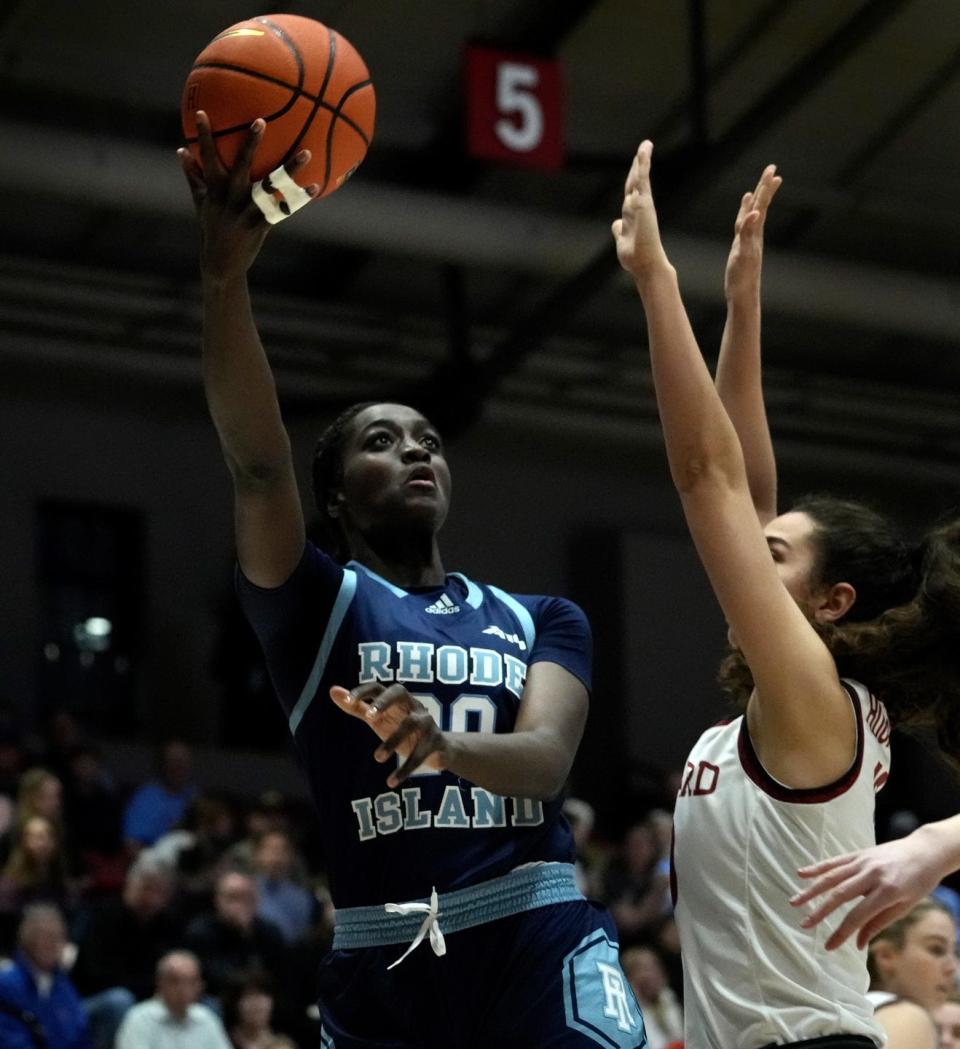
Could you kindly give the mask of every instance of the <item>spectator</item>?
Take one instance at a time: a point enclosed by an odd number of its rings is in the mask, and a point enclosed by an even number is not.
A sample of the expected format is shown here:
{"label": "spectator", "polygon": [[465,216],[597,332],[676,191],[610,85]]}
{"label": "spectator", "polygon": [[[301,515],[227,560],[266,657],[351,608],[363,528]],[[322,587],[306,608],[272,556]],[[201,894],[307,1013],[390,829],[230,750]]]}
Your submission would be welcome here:
{"label": "spectator", "polygon": [[636,946],[623,952],[620,961],[625,974],[638,999],[643,1015],[649,1049],[665,1049],[673,1041],[681,1039],[683,1035],[683,1023],[682,1012],[677,997],[668,984],[665,968],[658,954],[649,946]]}
{"label": "spectator", "polygon": [[71,912],[75,894],[68,880],[66,862],[56,826],[46,817],[35,815],[27,819],[18,832],[11,855],[0,875],[0,947],[10,947],[17,918],[27,904],[38,902],[53,903],[64,911]]}
{"label": "spectator", "polygon": [[199,1002],[202,986],[200,963],[196,956],[186,951],[173,951],[163,956],[158,963],[156,973],[156,996],[132,1007],[124,1019],[116,1038],[116,1049],[231,1049],[221,1021],[213,1010]]}
{"label": "spectator", "polygon": [[944,1002],[934,1010],[933,1014],[940,1040],[939,1045],[940,1049],[960,1049],[960,997],[955,990],[949,994]]}
{"label": "spectator", "polygon": [[127,1010],[137,1001],[145,999],[153,993],[158,960],[182,942],[182,928],[172,907],[175,884],[173,872],[144,850],[127,873],[122,898],[107,898],[93,910],[77,938],[77,958],[71,975],[84,1000],[90,1021],[96,1049],[102,1046],[112,1049],[114,1035]]}
{"label": "spectator", "polygon": [[66,925],[58,908],[48,904],[31,904],[25,908],[18,930],[19,949],[12,963],[0,973],[0,1001],[6,1008],[0,1011],[0,1045],[5,1049],[36,1049],[31,1028],[24,1020],[24,1014],[33,1014],[44,1035],[47,1049],[91,1049],[87,1020],[80,998],[60,964],[66,945]]}
{"label": "spectator", "polygon": [[183,912],[189,917],[199,913],[209,911],[213,904],[214,886],[217,876],[227,866],[225,856],[234,839],[235,817],[232,805],[220,797],[202,795],[195,798],[187,808],[182,821],[153,845],[149,851],[176,870]]}
{"label": "spectator", "polygon": [[315,896],[294,879],[295,853],[289,834],[275,829],[262,835],[256,845],[253,856],[253,860],[258,897],[257,916],[273,923],[280,931],[288,945],[305,938],[318,911],[318,905]]}
{"label": "spectator", "polygon": [[623,940],[635,940],[663,915],[666,909],[668,878],[658,869],[659,845],[656,831],[648,819],[634,825],[627,831],[619,855],[612,860],[604,876],[602,898],[608,906]]}
{"label": "spectator", "polygon": [[[268,831],[279,830],[289,833],[291,823],[285,800],[278,791],[270,790],[261,794],[257,801],[248,811],[245,820],[245,836],[230,848],[226,858],[227,862],[231,868],[253,872],[253,854],[258,840]],[[295,872],[296,879],[302,883],[306,872],[298,868]]]}
{"label": "spectator", "polygon": [[591,876],[593,869],[593,863],[588,851],[595,822],[595,812],[592,806],[581,798],[569,797],[564,801],[563,813],[571,827],[575,852],[574,868],[577,885],[581,892],[587,896],[593,895],[593,884]]}
{"label": "spectator", "polygon": [[26,762],[25,753],[21,745],[20,734],[13,722],[5,715],[0,715],[0,863],[7,858],[10,846],[9,836],[15,819],[16,801],[18,784]]}
{"label": "spectator", "polygon": [[118,892],[123,886],[126,858],[123,848],[122,823],[122,806],[103,765],[99,752],[93,746],[80,746],[67,757],[67,774],[64,781],[64,807],[68,852],[82,863],[87,872],[87,893]]}
{"label": "spectator", "polygon": [[222,997],[224,1025],[235,1049],[264,1049],[278,1037],[271,1025],[274,1000],[269,978],[263,973],[250,973],[236,976],[227,987]]}
{"label": "spectator", "polygon": [[257,916],[257,893],[254,878],[242,872],[226,871],[217,880],[214,897],[214,913],[197,916],[188,926],[186,943],[204,962],[205,973],[210,993],[219,996],[236,973],[258,969],[271,973],[278,988],[283,988],[287,970],[287,956],[283,937],[274,925]]}
{"label": "spectator", "polygon": [[193,759],[191,749],[183,741],[171,740],[164,745],[160,752],[157,778],[145,784],[131,796],[124,813],[123,830],[128,848],[134,855],[142,847],[152,845],[183,819],[187,807],[197,794],[197,788],[193,781]]}

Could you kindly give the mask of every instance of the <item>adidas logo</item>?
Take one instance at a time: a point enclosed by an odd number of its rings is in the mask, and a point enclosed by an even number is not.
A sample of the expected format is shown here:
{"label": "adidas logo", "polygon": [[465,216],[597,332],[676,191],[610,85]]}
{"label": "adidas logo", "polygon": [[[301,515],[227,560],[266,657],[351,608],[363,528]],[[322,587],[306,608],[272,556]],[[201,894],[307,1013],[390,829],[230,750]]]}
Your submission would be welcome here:
{"label": "adidas logo", "polygon": [[436,602],[426,607],[425,610],[428,613],[441,615],[457,613],[461,611],[460,606],[453,603],[447,595],[443,594]]}

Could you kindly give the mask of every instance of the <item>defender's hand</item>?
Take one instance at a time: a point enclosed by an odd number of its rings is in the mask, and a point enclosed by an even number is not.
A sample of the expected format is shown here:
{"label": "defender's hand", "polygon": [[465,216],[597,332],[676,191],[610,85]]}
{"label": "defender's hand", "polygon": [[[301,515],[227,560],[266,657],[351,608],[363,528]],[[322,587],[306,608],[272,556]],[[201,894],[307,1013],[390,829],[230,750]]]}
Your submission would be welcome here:
{"label": "defender's hand", "polygon": [[727,262],[724,285],[726,296],[728,300],[744,294],[756,293],[759,289],[762,261],[764,225],[769,205],[783,181],[776,173],[776,165],[767,165],[754,191],[743,195],[735,224],[735,234]]}
{"label": "defender's hand", "polygon": [[621,266],[637,280],[653,268],[667,263],[667,258],[661,242],[649,177],[653,144],[646,139],[638,148],[626,180],[621,217],[614,221],[611,228],[616,245],[617,256]]}

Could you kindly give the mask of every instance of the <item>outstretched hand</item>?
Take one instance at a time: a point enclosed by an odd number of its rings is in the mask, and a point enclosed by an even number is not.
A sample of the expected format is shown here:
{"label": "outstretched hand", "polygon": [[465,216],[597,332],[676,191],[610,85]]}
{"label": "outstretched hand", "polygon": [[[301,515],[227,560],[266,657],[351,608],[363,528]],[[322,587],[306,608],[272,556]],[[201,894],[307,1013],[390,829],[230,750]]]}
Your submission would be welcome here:
{"label": "outstretched hand", "polygon": [[828,950],[836,949],[856,932],[858,948],[864,949],[874,935],[901,916],[936,887],[942,876],[940,855],[915,834],[822,862],[799,870],[800,877],[815,879],[812,884],[791,899],[791,905],[799,907],[820,897],[817,906],[800,922],[806,929],[817,925],[845,903],[862,897],[824,944]]}
{"label": "outstretched hand", "polygon": [[735,234],[727,262],[725,274],[725,293],[728,300],[746,292],[755,292],[759,287],[762,260],[764,223],[769,205],[783,181],[776,173],[776,165],[768,165],[764,170],[754,191],[743,195],[735,224]]}
{"label": "outstretched hand", "polygon": [[[219,277],[245,273],[253,262],[270,227],[251,196],[251,167],[266,126],[261,118],[254,121],[232,167],[227,169],[217,152],[208,115],[201,109],[196,115],[200,163],[187,148],[178,149],[178,157],[196,207],[201,227],[201,262],[204,272]],[[305,150],[296,155],[286,166],[287,173],[292,176],[310,161],[310,152]],[[319,187],[314,184],[304,188],[312,197],[319,193]]]}
{"label": "outstretched hand", "polygon": [[616,246],[617,256],[621,266],[637,280],[656,265],[668,263],[661,241],[649,177],[653,144],[647,139],[639,147],[631,165],[625,184],[621,217],[613,222],[611,227]]}
{"label": "outstretched hand", "polygon": [[386,762],[395,752],[402,761],[397,769],[387,779],[387,787],[396,788],[422,765],[435,771],[446,768],[447,741],[436,722],[424,705],[398,683],[386,687],[375,683],[357,687],[351,691],[339,686],[330,687],[330,698],[344,712],[365,722],[382,741],[374,753],[377,762]]}

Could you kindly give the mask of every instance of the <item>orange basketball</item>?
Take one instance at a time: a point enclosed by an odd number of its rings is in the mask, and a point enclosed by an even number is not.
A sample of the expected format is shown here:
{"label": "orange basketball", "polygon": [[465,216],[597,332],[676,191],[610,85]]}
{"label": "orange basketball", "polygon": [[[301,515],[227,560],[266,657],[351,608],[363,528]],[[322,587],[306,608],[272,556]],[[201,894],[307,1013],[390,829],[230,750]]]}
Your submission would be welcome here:
{"label": "orange basketball", "polygon": [[256,17],[233,25],[214,38],[197,57],[184,86],[181,103],[182,127],[189,148],[199,162],[195,113],[203,109],[209,116],[219,157],[227,167],[232,165],[253,121],[261,116],[267,123],[250,173],[256,182],[306,148],[313,154],[309,163],[295,175],[299,185],[319,184],[321,197],[334,191],[350,176],[364,158],[372,137],[375,117],[375,92],[365,63],[350,43],[342,36],[318,21],[297,15],[279,14]]}

